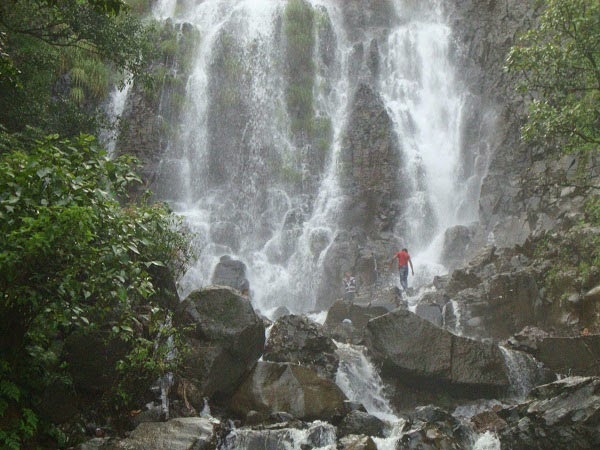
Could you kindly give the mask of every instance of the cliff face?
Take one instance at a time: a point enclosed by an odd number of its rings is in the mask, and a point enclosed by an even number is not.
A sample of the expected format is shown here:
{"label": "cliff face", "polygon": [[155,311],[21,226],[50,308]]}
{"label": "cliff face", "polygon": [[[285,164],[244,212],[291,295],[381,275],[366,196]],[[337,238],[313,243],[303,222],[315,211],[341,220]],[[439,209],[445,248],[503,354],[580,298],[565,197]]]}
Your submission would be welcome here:
{"label": "cliff face", "polygon": [[[598,307],[593,300],[592,289],[600,283],[600,269],[593,267],[592,252],[583,248],[595,241],[590,237],[599,230],[580,224],[585,223],[584,205],[587,199],[596,194],[597,187],[583,187],[577,179],[578,172],[585,171],[598,181],[598,165],[573,155],[561,155],[559,149],[543,148],[523,142],[520,137],[520,128],[525,121],[526,102],[514,89],[519,74],[508,74],[503,69],[508,50],[516,41],[518,34],[534,25],[539,6],[536,1],[457,1],[447,4],[447,11],[456,41],[456,65],[461,68],[464,81],[473,95],[470,110],[480,112],[472,117],[470,126],[464,130],[467,135],[483,134],[482,129],[493,129],[486,142],[489,159],[479,198],[479,222],[474,230],[465,255],[466,273],[476,273],[480,260],[472,258],[487,244],[507,248],[513,265],[509,273],[497,268],[482,278],[492,280],[500,275],[516,280],[525,275],[538,287],[520,302],[535,311],[533,316],[527,314],[506,320],[500,318],[507,315],[492,314],[488,317],[497,325],[511,327],[513,332],[525,322],[562,334],[577,334],[584,326],[594,330],[598,325]],[[476,302],[466,301],[459,295],[454,298],[465,306],[465,317],[471,317],[474,323],[481,319],[475,311],[477,301],[494,308],[493,295],[489,293],[480,296]],[[501,297],[516,311],[518,289],[510,289]],[[525,264],[516,264],[516,258],[526,258]],[[475,288],[489,289],[484,281]],[[475,335],[481,334],[481,329],[470,330]],[[486,332],[495,329],[491,324]]]}
{"label": "cliff face", "polygon": [[[533,260],[539,239],[552,234],[555,244],[578,241],[573,227],[583,215],[583,205],[590,192],[570,186],[581,163],[575,156],[564,156],[520,141],[526,103],[514,90],[517,75],[503,71],[506,54],[521,32],[532,26],[538,13],[536,0],[456,0],[443,3],[446,25],[436,28],[437,15],[429,32],[444,32],[430,41],[446,40],[445,29],[450,29],[449,49],[434,46],[431,53],[419,53],[421,14],[434,14],[415,1],[359,0],[316,6],[310,1],[298,0],[272,8],[268,31],[248,37],[241,32],[256,33],[243,17],[235,17],[214,32],[214,43],[198,65],[177,71],[178,57],[161,63],[183,81],[150,97],[134,85],[126,111],[119,151],[136,153],[144,162],[143,177],[160,198],[186,200],[185,189],[204,215],[202,248],[214,252],[203,256],[204,263],[226,253],[236,253],[255,272],[268,270],[268,264],[278,265],[295,286],[287,307],[311,304],[301,298],[315,296],[311,307],[327,308],[340,295],[339,286],[344,270],[352,270],[369,293],[378,282],[393,280],[386,266],[397,246],[427,247],[444,224],[427,190],[439,173],[425,170],[421,156],[411,148],[428,125],[456,127],[459,153],[454,176],[464,198],[456,207],[462,225],[447,229],[442,260],[450,272],[469,263],[487,246],[515,248]],[[445,63],[452,66],[453,88],[460,93],[461,108],[447,110],[447,104],[426,113],[426,124],[419,123],[424,112],[412,110],[426,82],[445,83]],[[598,274],[592,269],[586,276],[554,286],[552,293],[540,292],[541,300],[565,297],[564,292],[576,292],[579,298],[598,283]],[[548,260],[557,256],[543,251],[534,271],[538,286],[546,285]],[[564,304],[551,300],[554,322],[559,323]],[[185,96],[181,101],[165,111],[165,99]],[[206,87],[190,99],[190,91],[206,82]],[[435,142],[442,158],[447,142]],[[449,91],[433,90],[437,102]],[[205,45],[211,30],[200,30]],[[436,64],[419,65],[426,55]],[[332,160],[335,178],[326,165]],[[424,273],[421,285],[431,283]],[[453,114],[462,116],[455,124]]]}
{"label": "cliff face", "polygon": [[[489,241],[501,246],[521,245],[529,238],[538,236],[546,231],[569,228],[574,217],[581,214],[585,194],[574,189],[563,189],[572,181],[581,162],[574,156],[559,157],[552,149],[535,147],[520,140],[520,128],[524,122],[526,106],[523,99],[515,91],[516,75],[506,73],[503,69],[508,51],[516,42],[518,34],[534,26],[540,4],[533,0],[478,1],[458,0],[447,4],[448,14],[457,45],[456,58],[457,67],[462,67],[463,79],[473,97],[469,109],[479,113],[470,119],[470,125],[464,130],[467,135],[484,134],[483,129],[494,130],[487,141],[489,160],[479,199],[479,227],[475,241],[477,248]],[[479,154],[466,150],[465,154]]]}

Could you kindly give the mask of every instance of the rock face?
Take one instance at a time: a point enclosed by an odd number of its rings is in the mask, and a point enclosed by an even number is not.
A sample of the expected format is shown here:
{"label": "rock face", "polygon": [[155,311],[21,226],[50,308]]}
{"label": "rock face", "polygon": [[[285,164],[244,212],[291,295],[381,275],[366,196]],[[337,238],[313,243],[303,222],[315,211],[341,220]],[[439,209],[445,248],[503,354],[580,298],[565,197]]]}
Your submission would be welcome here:
{"label": "rock face", "polygon": [[587,449],[600,447],[600,420],[598,412],[600,405],[600,378],[570,377],[550,384],[539,386],[532,391],[528,400],[524,403],[498,411],[498,415],[507,422],[507,426],[499,433],[502,448],[521,449],[555,449],[560,448]]}
{"label": "rock face", "polygon": [[237,415],[244,417],[251,411],[256,411],[267,416],[275,412],[283,411],[303,420],[325,420],[329,421],[336,417],[341,417],[347,412],[345,403],[346,397],[335,383],[319,376],[315,371],[300,365],[259,362],[251,374],[232,397],[230,406]]}
{"label": "rock face", "polygon": [[[370,256],[366,259],[371,262],[388,252],[397,245],[387,236],[397,223],[405,195],[398,181],[402,166],[400,147],[391,119],[378,93],[368,83],[360,83],[356,89],[351,106],[351,111],[343,140],[340,158],[340,184],[344,190],[346,198],[340,223],[342,230],[335,238],[325,257],[324,271],[317,295],[319,307],[328,308],[339,295],[342,275],[345,270],[350,270],[357,275],[358,268],[366,285],[370,284],[376,276],[374,267],[369,267],[361,253],[361,248],[369,250],[363,253]],[[382,246],[368,240],[384,241]],[[353,230],[361,230],[358,234]]]}
{"label": "rock face", "polygon": [[186,355],[184,363],[185,370],[184,377],[194,382],[204,396],[231,393],[241,381],[243,376],[251,369],[263,352],[265,340],[265,328],[263,322],[256,314],[247,298],[230,288],[216,286],[192,292],[179,306],[174,315],[174,325],[182,328],[191,326],[192,330],[185,334],[191,349],[190,354]]}
{"label": "rock face", "polygon": [[393,125],[382,101],[376,93],[366,84],[360,84],[356,91],[341,154],[342,173],[341,184],[348,191],[350,199],[345,215],[347,224],[361,228],[370,234],[393,229],[398,212],[398,204],[394,201],[402,195],[398,180],[398,170],[402,167],[398,149],[399,144],[393,130]]}
{"label": "rock face", "polygon": [[365,334],[364,343],[373,354],[375,360],[381,365],[382,377],[387,380],[394,379],[424,389],[444,387],[450,395],[483,397],[497,395],[506,390],[509,385],[506,366],[501,352],[496,345],[459,337],[439,328],[409,311],[399,309],[369,321]]}
{"label": "rock face", "polygon": [[232,259],[229,255],[222,256],[213,273],[212,278],[212,284],[232,287],[243,293],[248,293],[249,289],[249,283],[246,277],[246,265],[241,261]]}
{"label": "rock face", "polygon": [[271,328],[263,356],[264,361],[279,362],[290,362],[308,366],[314,370],[320,375],[334,381],[339,363],[339,359],[335,352],[336,347],[332,339],[325,335],[321,326],[302,316],[288,315],[277,320]]}
{"label": "rock face", "polygon": [[516,346],[530,353],[549,369],[556,373],[564,375],[593,376],[600,376],[600,335],[591,335],[575,337],[552,337],[547,335],[537,339],[534,346]]}

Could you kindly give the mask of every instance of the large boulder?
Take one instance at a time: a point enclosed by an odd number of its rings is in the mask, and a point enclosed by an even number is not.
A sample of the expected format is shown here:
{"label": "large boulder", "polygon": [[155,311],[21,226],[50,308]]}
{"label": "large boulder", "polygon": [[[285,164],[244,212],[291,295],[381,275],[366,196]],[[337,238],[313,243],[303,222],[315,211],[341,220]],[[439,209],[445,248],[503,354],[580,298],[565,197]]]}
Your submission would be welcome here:
{"label": "large boulder", "polygon": [[404,380],[422,388],[445,386],[450,394],[481,397],[494,396],[505,391],[509,385],[506,365],[501,351],[496,345],[457,336],[437,327],[408,310],[397,309],[385,315],[372,319],[366,326],[364,342],[382,368],[382,376]]}
{"label": "large boulder", "polygon": [[214,427],[210,419],[198,417],[190,417],[173,419],[167,422],[144,422],[131,432],[127,438],[101,446],[101,450],[207,450],[214,447],[210,445],[214,437]]}
{"label": "large boulder", "polygon": [[212,277],[212,284],[217,285],[228,286],[238,290],[238,291],[247,293],[249,290],[249,283],[246,277],[246,266],[242,261],[236,260],[227,255],[223,255],[214,270]]}
{"label": "large boulder", "polygon": [[342,418],[347,412],[346,397],[340,389],[334,382],[321,377],[312,369],[297,365],[266,362],[260,361],[255,367],[253,371],[231,398],[231,408],[237,414],[244,417],[252,410],[267,415],[281,411],[286,412],[301,420],[321,420],[330,421],[335,418]]}
{"label": "large boulder", "polygon": [[575,337],[554,337],[546,336],[538,340],[536,349],[528,349],[533,356],[548,368],[556,373],[566,375],[591,376],[600,376],[600,335],[594,334]]}
{"label": "large boulder", "polygon": [[600,448],[600,377],[570,377],[548,384],[539,386],[532,391],[526,402],[503,409],[497,413],[508,425],[500,431],[499,437],[503,448],[520,449],[556,449],[560,448],[581,449]]}
{"label": "large boulder", "polygon": [[338,436],[355,435],[362,435],[378,437],[384,437],[386,425],[382,420],[366,412],[358,410],[354,410],[349,413],[341,422],[338,427]]}
{"label": "large boulder", "polygon": [[184,357],[184,377],[192,381],[200,390],[204,396],[212,396],[216,394],[226,394],[233,391],[256,362],[263,352],[265,340],[265,327],[263,322],[255,312],[248,298],[230,288],[219,286],[214,286],[192,292],[178,307],[174,316],[174,325],[182,328],[187,327],[186,337],[190,350]]}
{"label": "large boulder", "polygon": [[387,307],[381,306],[365,306],[354,304],[350,304],[344,301],[337,301],[328,309],[327,317],[324,323],[324,328],[334,339],[344,342],[350,342],[357,345],[362,339],[364,331],[369,320],[388,313],[391,305]]}
{"label": "large boulder", "polygon": [[336,346],[332,339],[326,336],[321,325],[310,321],[305,316],[287,315],[277,320],[270,330],[263,357],[264,361],[279,362],[289,362],[301,364],[310,367],[323,377],[334,380],[339,363],[339,359],[335,352]]}

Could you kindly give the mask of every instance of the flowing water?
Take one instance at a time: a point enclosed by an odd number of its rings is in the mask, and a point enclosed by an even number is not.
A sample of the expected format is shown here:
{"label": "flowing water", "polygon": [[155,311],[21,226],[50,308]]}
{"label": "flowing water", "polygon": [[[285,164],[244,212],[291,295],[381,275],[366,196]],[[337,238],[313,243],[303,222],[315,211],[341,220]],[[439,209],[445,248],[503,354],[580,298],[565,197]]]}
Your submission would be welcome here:
{"label": "flowing water", "polygon": [[[181,296],[210,282],[212,272],[221,255],[228,254],[245,262],[255,307],[266,313],[281,305],[298,314],[313,310],[328,248],[340,230],[340,218],[347,195],[340,186],[340,153],[352,94],[362,76],[354,70],[352,56],[359,44],[367,48],[374,38],[378,39],[379,76],[371,84],[383,101],[401,145],[399,149],[405,165],[398,181],[409,190],[406,206],[393,232],[409,245],[416,268],[411,284],[416,287],[430,282],[432,277],[447,270],[439,262],[444,230],[454,225],[477,220],[476,194],[483,174],[461,162],[461,126],[466,95],[451,63],[451,34],[438,1],[419,2],[396,0],[386,33],[375,27],[366,27],[357,35],[348,29],[346,5],[338,0],[309,0],[314,13],[314,35],[312,100],[314,116],[330,128],[328,147],[321,165],[315,162],[314,150],[294,129],[294,120],[286,106],[286,80],[301,68],[286,69],[290,53],[286,45],[286,0],[158,0],[152,9],[156,19],[192,24],[202,35],[192,55],[192,68],[186,85],[186,99],[181,121],[162,158],[153,190],[183,216],[197,236],[195,246],[199,257],[180,282]],[[288,174],[276,179],[274,173]]]}

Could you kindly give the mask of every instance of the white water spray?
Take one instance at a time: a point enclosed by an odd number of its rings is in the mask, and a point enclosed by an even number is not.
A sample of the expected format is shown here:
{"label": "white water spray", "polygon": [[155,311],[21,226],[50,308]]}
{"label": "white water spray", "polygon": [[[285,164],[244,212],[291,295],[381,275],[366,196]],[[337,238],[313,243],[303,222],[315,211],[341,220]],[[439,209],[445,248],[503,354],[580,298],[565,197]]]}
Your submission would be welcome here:
{"label": "white water spray", "polygon": [[[412,250],[416,277],[410,281],[413,288],[426,284],[446,270],[438,260],[443,244],[443,233],[448,227],[476,219],[476,205],[464,208],[466,185],[460,178],[460,132],[464,96],[449,59],[450,31],[442,16],[440,2],[394,1],[396,13],[384,38],[368,27],[361,38],[349,37],[343,3],[333,0],[310,0],[317,22],[330,21],[333,38],[327,42],[317,35],[315,44],[313,97],[314,113],[331,124],[332,140],[322,173],[313,173],[304,160],[306,151],[291,134],[292,122],[286,109],[285,52],[285,9],[288,2],[281,0],[206,0],[202,2],[159,0],[152,9],[156,19],[191,24],[202,34],[194,54],[179,131],[169,142],[159,166],[155,192],[185,218],[191,230],[195,232],[198,259],[180,281],[180,296],[210,283],[213,270],[223,253],[245,262],[254,305],[263,312],[283,305],[296,314],[312,311],[317,303],[317,289],[324,274],[327,252],[338,233],[347,193],[340,188],[340,153],[348,115],[348,105],[358,81],[351,76],[351,56],[358,43],[366,47],[376,36],[379,41],[380,73],[371,87],[380,95],[393,122],[405,165],[401,182],[411,192],[399,223],[408,223],[408,229],[395,228],[394,234]],[[274,164],[290,174],[287,181],[265,179]],[[219,116],[219,108],[231,101],[240,108],[238,116]],[[303,187],[313,179],[319,182],[314,193],[291,187],[293,178]],[[235,134],[235,148],[214,146],[227,141],[220,128]],[[327,45],[333,46],[327,63],[318,56],[318,49]],[[225,128],[237,120],[241,121],[236,129]],[[221,174],[210,173],[209,167],[217,168]],[[227,85],[228,76],[237,83]]]}

